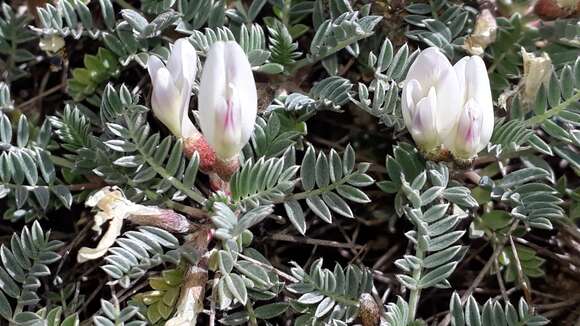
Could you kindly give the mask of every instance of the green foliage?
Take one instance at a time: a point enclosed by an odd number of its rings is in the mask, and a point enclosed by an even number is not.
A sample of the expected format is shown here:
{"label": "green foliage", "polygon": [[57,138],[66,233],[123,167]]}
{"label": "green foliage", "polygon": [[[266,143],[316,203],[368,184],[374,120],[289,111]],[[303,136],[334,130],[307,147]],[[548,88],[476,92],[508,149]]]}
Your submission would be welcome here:
{"label": "green foliage", "polygon": [[219,321],[227,325],[247,322],[251,319],[268,319],[283,311],[282,307],[276,307],[273,313],[270,306],[254,311],[251,307],[258,301],[266,301],[274,299],[282,289],[278,275],[273,272],[273,267],[265,257],[253,248],[249,248],[253,237],[248,228],[258,223],[273,212],[271,206],[265,206],[252,209],[238,219],[233,211],[226,205],[222,203],[215,203],[214,208],[213,223],[217,226],[216,235],[222,241],[220,248],[213,251],[209,261],[209,268],[216,272],[217,292],[218,299],[217,304],[220,310],[228,310],[232,308],[244,307],[244,310],[228,313]]}
{"label": "green foliage", "polygon": [[396,302],[397,303],[391,302],[386,306],[387,310],[384,316],[388,326],[406,326],[410,325],[409,321],[409,306],[407,302],[403,298],[399,296]]}
{"label": "green foliage", "polygon": [[499,262],[506,267],[504,274],[504,278],[506,282],[514,282],[518,280],[518,263],[521,268],[522,275],[526,278],[536,278],[543,277],[545,273],[542,267],[545,261],[545,259],[538,257],[536,251],[528,247],[520,245],[516,245],[515,250],[517,254],[517,261],[513,251],[513,247],[505,248],[502,256],[500,256]]}
{"label": "green foliage", "polygon": [[283,112],[273,112],[268,116],[267,120],[261,117],[257,117],[254,133],[249,144],[244,149],[244,154],[246,158],[257,157],[267,158],[280,156],[297,142],[298,138],[306,133],[306,124],[298,119],[294,119]]}
{"label": "green foliage", "polygon": [[412,3],[404,8],[409,14],[404,17],[405,21],[418,29],[411,30],[406,33],[407,37],[412,40],[422,42],[429,46],[434,46],[439,48],[450,58],[454,57],[457,50],[462,51],[465,37],[471,31],[476,10],[463,4],[458,4],[452,3],[446,0],[431,0],[427,3]]}
{"label": "green foliage", "polygon": [[134,281],[142,277],[150,269],[159,265],[165,261],[176,263],[181,259],[181,252],[178,240],[170,233],[158,228],[146,226],[142,226],[135,231],[126,231],[123,236],[117,239],[117,246],[109,248],[109,254],[105,258],[106,264],[100,267],[117,283],[124,288],[130,287]]}
{"label": "green foliage", "polygon": [[297,121],[304,121],[316,114],[317,111],[326,110],[341,112],[341,107],[347,103],[351,97],[352,83],[347,79],[337,76],[332,76],[320,81],[311,89],[310,94],[292,93],[286,96],[282,96],[274,101],[268,108],[269,111],[282,110],[290,112],[294,112],[298,114]]}
{"label": "green foliage", "polygon": [[85,55],[83,62],[85,67],[83,68],[77,68],[72,71],[72,77],[69,81],[69,92],[75,101],[79,101],[93,94],[106,82],[113,78],[116,78],[119,74],[119,69],[118,58],[110,51],[100,47],[96,55]]}
{"label": "green foliage", "polygon": [[287,66],[295,62],[302,54],[302,53],[298,51],[298,44],[293,42],[293,38],[286,26],[281,22],[277,20],[273,20],[273,22],[267,26],[270,35],[269,40],[270,44],[269,49],[272,55],[271,61],[280,65]]}
{"label": "green foliage", "polygon": [[[14,198],[17,209],[23,207],[26,203],[42,211],[47,209],[50,203],[51,194],[60,200],[62,204],[69,208],[72,203],[72,197],[69,189],[57,179],[55,167],[49,152],[45,149],[50,140],[51,132],[49,123],[45,122],[38,132],[36,139],[31,136],[31,130],[26,116],[21,115],[14,136],[12,125],[7,115],[0,112],[0,179],[3,183],[0,187],[2,196],[11,194]],[[12,138],[16,138],[16,145],[12,144]]]}
{"label": "green foliage", "polygon": [[294,148],[290,147],[284,154],[283,158],[271,158],[269,159],[261,158],[255,162],[251,159],[247,161],[241,166],[240,170],[233,175],[230,181],[230,189],[232,196],[232,200],[243,207],[255,207],[272,203],[284,201],[285,196],[291,193],[296,182],[295,177],[299,167],[295,165],[294,158]]}
{"label": "green foliage", "polygon": [[176,0],[145,0],[141,2],[141,8],[144,12],[154,14],[159,14],[171,8],[176,2]]}
{"label": "green foliage", "polygon": [[169,50],[165,47],[159,46],[157,41],[137,37],[134,35],[133,28],[126,22],[119,23],[114,32],[103,33],[103,41],[107,48],[115,54],[122,66],[126,66],[134,60],[143,67],[146,67],[146,64],[150,55],[154,54],[166,58],[169,56]]}
{"label": "green foliage", "polygon": [[250,24],[255,21],[258,15],[268,0],[253,0],[248,8],[240,1],[235,2],[234,10],[228,10],[226,13],[229,19],[231,19],[234,24]]}
{"label": "green foliage", "polygon": [[342,324],[354,321],[358,314],[358,305],[359,299],[363,293],[370,293],[373,286],[371,270],[353,265],[348,265],[345,269],[336,263],[333,270],[323,268],[323,259],[317,259],[306,272],[302,267],[295,263],[291,271],[297,282],[287,286],[289,291],[300,296],[291,302],[291,308],[301,315],[296,319],[296,323],[302,325],[319,323],[326,324]]}
{"label": "green foliage", "polygon": [[147,122],[145,114],[148,109],[136,103],[137,98],[130,94],[126,87],[121,87],[118,92],[112,86],[108,86],[102,99],[103,117],[108,121],[105,126],[113,137],[103,143],[114,152],[120,152],[122,156],[114,160],[113,165],[124,168],[133,186],[154,190],[158,193],[162,194],[174,189],[173,197],[178,198],[182,196],[186,196],[201,204],[205,203],[205,198],[194,185],[199,165],[199,156],[195,153],[190,160],[183,153],[183,145],[182,140],[174,141],[173,136],[167,136],[162,139],[159,132],[150,135],[151,127]]}
{"label": "green foliage", "polygon": [[182,16],[177,27],[177,30],[189,34],[201,28],[207,23],[210,28],[220,27],[224,24],[225,15],[224,0],[177,0],[178,12],[182,13]]}
{"label": "green foliage", "polygon": [[5,111],[3,112],[11,111],[14,107],[14,102],[11,98],[10,92],[10,88],[6,83],[2,82],[0,82],[0,111]]}
{"label": "green foliage", "polygon": [[515,14],[510,18],[500,17],[496,17],[498,28],[496,40],[486,50],[486,55],[489,55],[493,63],[488,69],[490,77],[492,93],[495,99],[503,91],[510,87],[510,81],[520,76],[522,61],[520,52],[521,50],[521,43],[524,38],[524,24],[519,14]]}
{"label": "green foliage", "polygon": [[[74,39],[79,39],[85,34],[92,38],[96,38],[101,36],[103,32],[95,23],[90,9],[85,2],[78,0],[64,0],[58,2],[56,6],[49,3],[42,7],[38,7],[37,11],[40,22],[40,26],[33,29],[37,32],[45,36],[59,35],[65,37],[71,35]],[[99,0],[100,13],[103,17],[103,21],[107,30],[112,31],[115,27],[115,14],[112,2],[111,0]]]}
{"label": "green foliage", "polygon": [[150,22],[137,11],[130,9],[123,9],[121,14],[127,23],[132,27],[134,35],[138,38],[143,39],[153,38],[160,35],[162,31],[174,24],[179,18],[179,14],[172,10],[161,13]]}
{"label": "green foliage", "polygon": [[278,20],[283,23],[288,30],[293,39],[296,39],[305,33],[311,28],[307,25],[300,22],[313,13],[314,7],[314,1],[290,0],[277,0],[271,1],[273,4],[273,12],[276,17],[265,17],[264,19],[267,25],[271,26],[274,20]]}
{"label": "green foliage", "polygon": [[225,204],[217,201],[213,206],[214,214],[211,219],[216,228],[215,236],[224,241],[232,239],[236,240],[247,230],[251,227],[260,222],[273,212],[272,205],[256,207],[243,214],[244,215],[238,218],[234,212]]}
{"label": "green foliage", "polygon": [[4,244],[0,245],[0,256],[2,264],[0,266],[0,284],[2,284],[0,292],[0,315],[10,321],[13,317],[13,312],[15,321],[32,319],[34,313],[18,313],[21,311],[13,310],[8,298],[15,300],[19,306],[26,305],[35,305],[41,300],[36,292],[41,286],[40,278],[50,275],[49,265],[59,260],[61,256],[56,252],[63,244],[60,240],[50,240],[50,232],[44,232],[36,220],[30,229],[26,225],[20,234],[14,233],[10,240],[10,247]]}
{"label": "green foliage", "polygon": [[452,297],[450,303],[450,309],[452,316],[451,324],[455,326],[474,325],[488,326],[503,325],[525,325],[529,326],[536,325],[545,325],[549,323],[547,319],[540,315],[535,315],[531,313],[528,305],[522,297],[519,302],[517,311],[511,303],[506,302],[503,308],[497,300],[492,299],[488,299],[482,308],[472,296],[468,298],[465,304],[462,304],[459,295],[455,292]]}
{"label": "green foliage", "polygon": [[[152,290],[136,294],[133,299],[137,304],[146,306],[146,315],[149,322],[154,325],[163,325],[170,317],[174,313],[176,304],[179,298],[180,291],[183,284],[185,271],[182,267],[175,269],[169,269],[162,271],[161,275],[149,277],[148,282]],[[128,307],[135,308],[133,305]]]}
{"label": "green foliage", "polygon": [[[522,16],[498,17],[498,36],[483,56],[489,71],[494,98],[507,112],[498,111],[492,143],[470,169],[430,162],[404,140],[400,93],[407,71],[418,54],[417,46],[438,46],[454,63],[463,52],[464,38],[471,33],[478,10],[458,1],[436,0],[407,3],[403,12],[380,2],[339,0],[188,0],[100,1],[62,0],[39,6],[37,21],[25,9],[2,3],[0,22],[0,194],[6,228],[17,230],[18,224],[40,218],[58,229],[58,237],[68,242],[65,250],[35,223],[24,227],[0,247],[0,315],[14,325],[162,325],[178,313],[182,285],[189,281],[187,271],[197,268],[208,274],[200,311],[223,325],[274,324],[291,320],[297,325],[344,325],[358,323],[361,295],[376,294],[387,287],[372,282],[383,270],[372,271],[362,265],[383,254],[380,242],[365,242],[367,230],[358,225],[381,226],[375,232],[386,232],[383,219],[369,220],[363,217],[391,209],[406,221],[391,224],[391,232],[412,225],[404,235],[409,242],[405,254],[390,259],[400,271],[396,276],[398,297],[385,302],[383,320],[389,326],[417,326],[426,323],[418,318],[421,290],[452,287],[449,279],[468,250],[463,221],[472,220],[470,236],[483,236],[476,244],[490,245],[499,252],[499,270],[493,266],[491,273],[502,273],[504,282],[538,281],[549,271],[527,232],[568,225],[580,216],[580,195],[573,178],[580,170],[578,122],[580,118],[580,61],[578,53],[578,24],[571,18],[531,26]],[[145,68],[151,55],[167,60],[174,39],[188,36],[203,64],[210,46],[217,41],[237,41],[245,52],[258,81],[259,113],[251,139],[239,156],[241,168],[224,184],[205,169],[199,177],[200,155],[185,155],[183,140],[174,138],[149,110],[150,84]],[[190,221],[192,234],[173,234],[160,228],[127,224],[103,259],[81,266],[69,255],[89,240],[94,216],[81,206],[91,191],[115,184],[135,204],[157,205],[178,210]],[[471,296],[464,305],[455,293],[451,303],[452,325],[546,325],[547,319],[533,314],[523,299],[518,308],[490,299],[481,308]],[[338,253],[358,264],[324,269],[322,259],[293,265],[287,275],[281,259],[303,258],[301,254],[280,254],[270,243],[281,235],[316,248],[334,240],[335,229],[343,233],[356,229],[350,249]],[[554,73],[532,101],[521,99],[521,46],[528,51],[546,51],[552,58]],[[342,153],[320,141],[318,127],[346,111],[336,124],[355,120],[344,136],[353,137]],[[372,162],[387,142],[397,144],[386,158],[386,176],[377,186],[387,194],[376,198],[370,187],[383,169],[357,162],[357,154]],[[377,118],[389,136],[357,131],[366,127],[354,106]],[[38,51],[38,40],[67,43],[57,65],[50,51]],[[207,231],[208,248],[198,248],[190,241],[198,230]],[[48,265],[60,259],[64,255],[51,283],[41,286],[41,278],[51,274]],[[517,234],[516,245],[504,242],[511,233]],[[359,217],[355,220],[332,220],[336,216]],[[306,220],[311,213],[327,223]],[[110,83],[121,76],[123,85],[115,87]],[[324,118],[309,124],[323,110]],[[307,227],[318,239],[306,237]]]}
{"label": "green foliage", "polygon": [[580,35],[580,27],[575,19],[559,19],[551,23],[546,23],[540,26],[539,33],[542,38],[551,41],[542,50],[548,53],[555,67],[559,69],[568,64],[574,64],[578,56],[578,52],[580,45],[578,42],[578,35]]}
{"label": "green foliage", "polygon": [[[369,87],[362,83],[358,83],[358,100],[350,98],[357,106],[377,118],[388,127],[392,127],[398,130],[402,129],[404,125],[401,112],[397,109],[400,105],[399,95],[401,88],[399,84],[404,78],[408,69],[416,56],[420,52],[416,51],[410,54],[408,47],[405,43],[394,55],[393,45],[387,37],[381,47],[378,57],[371,51],[369,54],[368,64],[374,72],[374,78]],[[370,92],[374,93],[372,99],[370,97]]]}
{"label": "green foliage", "polygon": [[306,58],[298,61],[292,66],[291,72],[324,59],[323,65],[330,75],[336,75],[338,72],[338,64],[337,57],[332,55],[343,49],[347,49],[350,54],[356,57],[359,55],[359,47],[357,42],[373,35],[373,28],[378,24],[382,17],[370,15],[364,15],[360,12],[348,10],[334,18],[328,19],[316,27],[316,32],[312,39]]}
{"label": "green foliage", "polygon": [[3,68],[0,77],[9,81],[13,81],[21,78],[29,74],[24,68],[23,70],[20,64],[32,61],[36,58],[28,49],[23,48],[23,44],[27,43],[38,38],[35,34],[26,27],[30,22],[30,17],[25,13],[14,12],[8,3],[3,2],[1,6],[0,23],[0,56],[0,64]]}
{"label": "green foliage", "polygon": [[62,142],[61,146],[68,151],[73,152],[83,148],[90,147],[93,142],[91,130],[91,122],[87,116],[76,106],[70,105],[66,105],[62,114],[62,117],[52,117],[51,122],[53,128],[55,128],[55,134],[59,137]]}
{"label": "green foliage", "polygon": [[94,316],[92,322],[97,326],[108,326],[112,325],[127,326],[142,326],[146,325],[146,322],[139,320],[138,309],[137,307],[130,305],[123,309],[120,308],[118,301],[115,297],[111,302],[101,299],[101,309],[103,314],[98,316]]}
{"label": "green foliage", "polygon": [[[62,307],[57,307],[48,311],[47,308],[43,308],[36,312],[22,312],[17,314],[14,318],[14,322],[18,325],[42,325],[65,326],[75,326],[79,325],[79,318],[77,314],[73,314],[68,316],[62,316]],[[63,319],[61,318],[66,317]]]}
{"label": "green foliage", "polygon": [[561,206],[562,202],[555,188],[541,181],[549,179],[550,173],[539,167],[529,167],[518,170],[506,175],[504,178],[493,184],[491,193],[492,198],[500,200],[507,206],[513,208],[510,212],[511,216],[522,221],[528,226],[541,229],[552,229],[552,220],[557,220],[563,218],[564,212]]}
{"label": "green foliage", "polygon": [[580,106],[578,105],[580,98],[580,59],[576,59],[574,66],[567,65],[563,67],[559,76],[554,73],[551,78],[548,84],[541,87],[533,104],[531,115],[525,122],[527,126],[534,128],[540,127],[544,134],[550,137],[548,142],[544,141],[541,137],[535,137],[530,144],[534,148],[541,152],[552,155],[551,149],[561,158],[569,162],[577,171],[580,170],[580,158],[568,147],[571,145],[575,147],[580,146],[580,135],[578,132],[578,126],[580,126]]}
{"label": "green foliage", "polygon": [[370,198],[358,188],[365,187],[373,184],[375,180],[366,173],[369,165],[365,163],[355,164],[355,155],[354,150],[349,144],[342,156],[332,149],[328,155],[322,152],[317,153],[312,146],[308,147],[302,161],[299,172],[301,185],[303,192],[294,194],[285,199],[284,206],[290,221],[299,232],[304,234],[307,228],[304,211],[298,200],[305,200],[307,205],[315,215],[328,223],[332,223],[333,213],[349,218],[354,218],[352,210],[346,200],[362,204],[370,202]]}
{"label": "green foliage", "polygon": [[[491,143],[495,145],[494,148],[495,152],[499,154],[505,154],[518,151],[521,147],[523,145],[529,142],[535,145],[534,138],[540,142],[544,142],[540,138],[533,134],[533,131],[528,128],[525,123],[518,119],[508,120],[502,118],[497,121],[491,139]],[[546,145],[539,148],[546,148],[547,151],[551,151]]]}

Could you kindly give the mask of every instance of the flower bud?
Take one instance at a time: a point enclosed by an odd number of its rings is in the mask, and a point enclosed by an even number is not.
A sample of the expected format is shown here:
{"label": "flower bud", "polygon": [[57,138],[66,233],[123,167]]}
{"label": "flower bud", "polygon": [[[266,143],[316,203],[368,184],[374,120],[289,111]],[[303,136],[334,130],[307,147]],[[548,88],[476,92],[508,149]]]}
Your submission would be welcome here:
{"label": "flower bud", "polygon": [[528,104],[533,103],[542,84],[548,82],[551,76],[553,69],[551,60],[548,54],[544,52],[541,56],[536,56],[532,53],[527,53],[523,47],[521,51],[523,62],[524,75],[522,79],[524,87],[523,92],[523,101]]}
{"label": "flower bud", "polygon": [[402,94],[402,112],[405,124],[418,146],[426,153],[431,153],[437,150],[442,143],[442,139],[452,131],[458,117],[460,107],[458,94],[460,89],[456,75],[448,59],[434,46],[421,52],[411,66],[407,75]]}
{"label": "flower bud", "polygon": [[237,43],[232,41],[224,42],[219,41],[213,44],[208,52],[201,79],[199,93],[199,117],[201,129],[209,145],[213,148],[220,159],[227,160],[237,156],[248,141],[253,133],[257,110],[257,93],[253,75],[250,64],[243,50]]}
{"label": "flower bud", "polygon": [[482,55],[487,46],[495,41],[497,32],[497,23],[495,18],[489,9],[484,9],[477,18],[473,33],[465,39],[464,48],[473,55]]}
{"label": "flower bud", "polygon": [[481,58],[476,56],[462,58],[454,67],[460,87],[459,94],[461,111],[456,125],[452,134],[444,139],[445,146],[449,148],[454,157],[459,160],[468,160],[476,156],[478,152],[485,148],[489,142],[493,131],[494,123],[494,119],[493,104],[489,80],[485,64]]}
{"label": "flower bud", "polygon": [[172,49],[166,66],[158,57],[150,56],[147,63],[149,74],[151,78],[153,86],[151,101],[152,108],[155,115],[164,125],[166,125],[175,136],[183,138],[188,138],[198,133],[188,116],[188,110],[191,94],[191,89],[193,85],[197,69],[197,55],[193,47],[185,37],[176,41]]}

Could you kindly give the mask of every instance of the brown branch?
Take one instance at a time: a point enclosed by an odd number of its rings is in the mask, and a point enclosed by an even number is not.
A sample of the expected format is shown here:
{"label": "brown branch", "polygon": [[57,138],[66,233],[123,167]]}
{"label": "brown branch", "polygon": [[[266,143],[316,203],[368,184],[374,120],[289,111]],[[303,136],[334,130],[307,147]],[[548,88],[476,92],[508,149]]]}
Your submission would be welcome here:
{"label": "brown branch", "polygon": [[46,96],[56,92],[62,89],[67,85],[63,83],[49,89],[26,101],[21,103],[16,106],[15,110],[19,111],[23,108],[33,103]]}
{"label": "brown branch", "polygon": [[532,298],[531,297],[529,287],[523,274],[523,271],[520,259],[512,237],[510,234],[509,238],[511,249],[513,255],[515,260],[518,279],[524,293],[525,298],[527,302],[531,305]]}
{"label": "brown branch", "polygon": [[289,235],[277,233],[269,237],[271,239],[281,241],[299,243],[307,244],[312,245],[318,245],[322,246],[339,248],[356,249],[361,249],[365,247],[364,245],[353,244],[337,242],[338,241],[333,241],[318,239],[314,239]]}

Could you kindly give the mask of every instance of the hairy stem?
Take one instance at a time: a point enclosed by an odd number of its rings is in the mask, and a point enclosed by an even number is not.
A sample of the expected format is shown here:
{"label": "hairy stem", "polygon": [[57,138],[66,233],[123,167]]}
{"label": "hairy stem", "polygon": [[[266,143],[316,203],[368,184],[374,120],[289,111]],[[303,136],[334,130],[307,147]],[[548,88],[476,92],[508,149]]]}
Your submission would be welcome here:
{"label": "hairy stem", "polygon": [[[416,287],[410,290],[409,303],[409,321],[413,321],[415,320],[417,308],[421,293],[421,287]],[[423,272],[423,267],[421,266],[413,271],[412,277],[418,284]],[[416,248],[416,252],[415,256],[420,260],[423,260],[425,255],[425,251],[417,244]],[[422,237],[422,233],[419,228],[417,232],[417,239],[420,239]]]}
{"label": "hairy stem", "polygon": [[580,91],[576,90],[576,92],[573,96],[549,110],[548,110],[541,114],[535,116],[525,121],[527,126],[534,126],[538,125],[542,123],[546,120],[558,115],[570,105],[579,101],[580,99]]}

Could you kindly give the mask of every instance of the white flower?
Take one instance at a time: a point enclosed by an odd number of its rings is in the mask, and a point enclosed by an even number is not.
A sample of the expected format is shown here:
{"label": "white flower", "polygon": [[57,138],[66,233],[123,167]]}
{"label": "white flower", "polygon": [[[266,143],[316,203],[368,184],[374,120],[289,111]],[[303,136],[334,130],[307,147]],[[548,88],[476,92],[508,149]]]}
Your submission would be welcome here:
{"label": "white flower", "polygon": [[229,159],[235,157],[249,140],[253,132],[257,111],[257,92],[250,64],[241,47],[236,42],[230,41],[228,42],[217,42],[213,44],[208,53],[200,82],[199,97],[199,119],[201,129],[207,141],[221,159]]}
{"label": "white flower", "polygon": [[425,152],[431,152],[440,146],[453,130],[459,114],[460,104],[458,79],[452,66],[447,58],[434,46],[421,52],[410,68],[402,92],[402,112],[405,124],[418,146]]}
{"label": "white flower", "polygon": [[151,101],[152,108],[156,117],[170,129],[173,134],[179,137],[186,138],[198,133],[188,116],[188,110],[192,88],[197,70],[197,55],[194,48],[186,38],[182,38],[177,40],[173,46],[166,66],[161,60],[155,56],[151,55],[147,63],[149,74],[151,78],[153,86],[153,91]]}
{"label": "white flower", "polygon": [[477,153],[486,147],[492,135],[494,124],[494,119],[493,104],[489,80],[485,64],[481,58],[477,56],[463,58],[453,66],[456,73],[460,88],[456,96],[460,98],[460,114],[453,133],[448,137],[444,138],[444,145],[449,148],[455,158],[460,159],[470,159],[477,155]]}
{"label": "white flower", "polygon": [[441,148],[449,149],[455,158],[460,160],[471,159],[489,143],[493,130],[494,121],[493,104],[488,75],[483,61],[479,56],[464,57],[452,67],[448,60],[437,48],[431,47],[420,53],[408,72],[402,95],[402,111],[405,123],[413,138],[419,147],[428,154],[437,154],[437,150]]}

